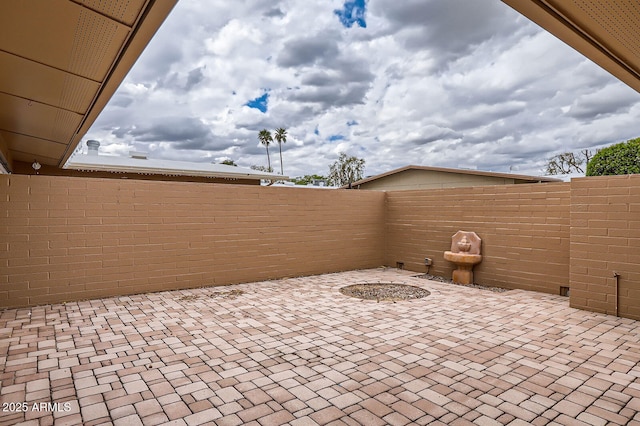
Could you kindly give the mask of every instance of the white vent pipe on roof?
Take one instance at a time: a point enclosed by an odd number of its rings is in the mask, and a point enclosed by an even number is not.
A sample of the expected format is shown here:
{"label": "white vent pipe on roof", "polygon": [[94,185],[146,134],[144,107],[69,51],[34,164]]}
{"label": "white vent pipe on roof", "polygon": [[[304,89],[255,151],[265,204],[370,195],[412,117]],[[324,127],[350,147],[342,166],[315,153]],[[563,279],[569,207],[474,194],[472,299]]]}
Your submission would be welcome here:
{"label": "white vent pipe on roof", "polygon": [[87,155],[95,156],[100,155],[98,151],[100,146],[100,142],[96,140],[88,140],[86,144],[87,144],[88,150]]}

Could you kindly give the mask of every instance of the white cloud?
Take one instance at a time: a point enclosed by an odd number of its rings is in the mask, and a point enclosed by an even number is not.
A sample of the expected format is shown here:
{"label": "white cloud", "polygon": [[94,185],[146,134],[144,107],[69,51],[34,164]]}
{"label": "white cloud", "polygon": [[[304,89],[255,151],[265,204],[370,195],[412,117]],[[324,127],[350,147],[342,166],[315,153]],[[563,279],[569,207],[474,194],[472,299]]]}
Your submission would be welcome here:
{"label": "white cloud", "polygon": [[[123,153],[130,147],[163,158],[199,161],[230,158],[240,165],[266,165],[266,151],[256,140],[259,129],[285,127],[290,135],[283,149],[285,174],[325,174],[341,150],[366,159],[366,174],[374,174],[410,164],[471,167],[504,172],[517,168],[518,173],[539,173],[547,158],[560,151],[600,146],[640,136],[640,95],[497,0],[369,0],[365,16],[367,27],[343,27],[334,11],[343,7],[342,0],[289,0],[275,4],[259,1],[189,0],[178,4],[86,137],[100,140],[105,151]],[[266,114],[245,105],[262,94],[270,93]],[[277,147],[271,150],[273,167],[279,170]]]}
{"label": "white cloud", "polygon": [[[205,43],[208,52],[218,55],[226,57],[233,55],[235,60],[239,56],[247,55],[247,53],[258,54],[258,48],[262,43],[262,34],[259,29],[247,22],[243,22],[237,19],[232,19],[220,30],[214,38],[207,39]],[[241,55],[237,55],[240,51]]]}

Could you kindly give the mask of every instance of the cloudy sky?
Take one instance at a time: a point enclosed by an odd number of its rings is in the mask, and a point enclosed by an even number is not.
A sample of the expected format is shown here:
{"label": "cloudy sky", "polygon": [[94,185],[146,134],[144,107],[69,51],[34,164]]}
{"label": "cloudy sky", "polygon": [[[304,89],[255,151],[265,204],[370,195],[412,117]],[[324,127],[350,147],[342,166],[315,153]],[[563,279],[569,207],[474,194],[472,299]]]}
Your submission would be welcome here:
{"label": "cloudy sky", "polygon": [[[365,159],[367,176],[412,164],[541,175],[548,158],[558,153],[602,146],[640,136],[640,95],[498,0],[289,0],[275,1],[181,0],[175,8],[85,138],[101,140],[104,152],[126,155],[130,150],[147,151],[150,157],[212,163],[232,158],[239,166],[267,165],[266,151],[256,138],[261,129],[287,128],[288,139],[282,148],[285,175],[326,174],[341,151]],[[272,166],[279,172],[278,146],[270,146]]]}

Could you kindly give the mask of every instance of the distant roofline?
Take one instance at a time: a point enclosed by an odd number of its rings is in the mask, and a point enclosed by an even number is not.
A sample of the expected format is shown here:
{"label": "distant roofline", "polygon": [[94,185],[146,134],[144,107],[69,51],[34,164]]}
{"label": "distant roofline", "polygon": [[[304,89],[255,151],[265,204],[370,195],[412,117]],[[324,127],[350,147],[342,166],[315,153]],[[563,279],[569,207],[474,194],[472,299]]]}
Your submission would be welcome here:
{"label": "distant roofline", "polygon": [[65,164],[64,168],[85,171],[101,171],[117,173],[130,173],[175,176],[188,176],[235,179],[274,180],[289,180],[291,177],[256,170],[222,164],[204,163],[127,157],[110,155],[97,155],[75,154]]}
{"label": "distant roofline", "polygon": [[[362,179],[352,183],[351,186],[359,185],[408,170],[420,170],[441,172],[448,173],[463,174],[513,179],[524,180],[534,182],[562,182],[561,179],[545,177],[496,172],[483,171],[466,169],[459,169],[425,166],[408,165],[407,166],[396,169],[377,175]],[[341,188],[348,188],[347,184]]]}

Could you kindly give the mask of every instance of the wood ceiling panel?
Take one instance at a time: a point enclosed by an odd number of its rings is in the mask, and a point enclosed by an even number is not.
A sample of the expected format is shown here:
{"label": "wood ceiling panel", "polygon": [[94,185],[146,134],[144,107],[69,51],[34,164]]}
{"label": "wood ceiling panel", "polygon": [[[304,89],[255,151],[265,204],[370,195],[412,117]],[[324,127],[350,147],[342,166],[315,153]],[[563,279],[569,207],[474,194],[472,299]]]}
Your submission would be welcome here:
{"label": "wood ceiling panel", "polygon": [[5,93],[32,100],[49,105],[66,109],[84,114],[90,105],[99,88],[99,83],[13,55],[0,51],[0,91]]}
{"label": "wood ceiling panel", "polygon": [[68,144],[80,123],[82,115],[26,99],[0,93],[0,130],[21,134]]}
{"label": "wood ceiling panel", "polygon": [[111,18],[128,26],[132,26],[135,22],[140,13],[148,0],[84,0],[80,2],[87,7]]}
{"label": "wood ceiling panel", "polygon": [[0,19],[0,36],[2,50],[40,63],[77,74],[96,81],[102,81],[106,76],[113,63],[113,59],[122,48],[130,29],[124,25],[67,0],[54,0],[40,1],[35,8],[32,1],[14,0],[2,0]]}
{"label": "wood ceiling panel", "polygon": [[113,58],[117,57],[124,44],[130,29],[127,27],[101,15],[87,9],[82,9],[78,18],[68,70],[73,73],[100,81],[105,79],[113,63]]}
{"label": "wood ceiling panel", "polygon": [[88,130],[135,62],[146,45],[174,6],[177,0],[0,0],[0,138],[2,155],[11,169],[11,159],[32,162],[35,158],[43,164],[62,166]]}
{"label": "wood ceiling panel", "polygon": [[640,93],[640,34],[638,30],[640,23],[640,2],[635,0],[501,0],[594,62],[632,88]]}
{"label": "wood ceiling panel", "polygon": [[640,73],[640,18],[640,3],[636,0],[603,1],[599,0],[546,0],[547,4],[598,44],[623,62],[627,63],[631,68]]}
{"label": "wood ceiling panel", "polygon": [[57,165],[57,159],[61,156],[65,149],[66,145],[24,135],[1,131],[0,134],[6,143],[14,161],[18,161],[33,162],[36,158],[40,163],[54,166]]}
{"label": "wood ceiling panel", "polygon": [[92,104],[91,109],[85,117],[79,130],[75,135],[59,164],[60,168],[64,165],[114,93],[155,33],[175,5],[177,0],[151,1],[142,14],[142,18],[136,22],[135,31],[126,46],[126,50],[114,59],[118,62],[109,77],[102,85],[96,101]]}
{"label": "wood ceiling panel", "polygon": [[93,100],[97,94],[100,88],[100,84],[91,80],[86,79],[70,74],[66,74],[64,79],[62,92],[60,98],[59,106],[70,111],[77,112],[84,114],[87,112]]}

